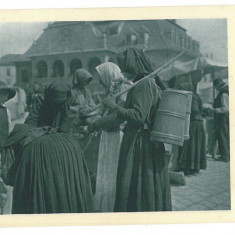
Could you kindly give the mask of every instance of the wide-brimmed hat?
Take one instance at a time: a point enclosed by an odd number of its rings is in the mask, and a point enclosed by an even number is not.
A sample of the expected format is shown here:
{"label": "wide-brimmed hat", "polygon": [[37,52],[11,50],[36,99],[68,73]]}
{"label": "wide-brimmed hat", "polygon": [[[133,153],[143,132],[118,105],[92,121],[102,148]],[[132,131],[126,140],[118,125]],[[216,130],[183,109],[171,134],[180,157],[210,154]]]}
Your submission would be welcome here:
{"label": "wide-brimmed hat", "polygon": [[221,79],[219,78],[217,80],[216,78],[213,82],[213,85],[220,90],[222,88],[228,85]]}
{"label": "wide-brimmed hat", "polygon": [[0,92],[5,91],[7,91],[9,95],[8,96],[8,100],[13,98],[15,96],[16,92],[17,91],[13,88],[6,85],[5,84],[5,83],[1,81],[0,84]]}

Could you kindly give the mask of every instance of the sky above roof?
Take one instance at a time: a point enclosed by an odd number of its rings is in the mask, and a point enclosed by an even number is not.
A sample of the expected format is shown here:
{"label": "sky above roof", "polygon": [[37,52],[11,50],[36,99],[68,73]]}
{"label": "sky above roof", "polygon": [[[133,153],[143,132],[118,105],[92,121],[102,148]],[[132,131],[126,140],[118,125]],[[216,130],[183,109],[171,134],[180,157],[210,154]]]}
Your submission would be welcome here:
{"label": "sky above roof", "polygon": [[[200,42],[201,47],[201,51],[203,55],[208,54],[213,54],[213,59],[223,62],[227,63],[227,23],[225,19],[183,19],[181,20],[177,20],[177,23],[186,29],[189,36],[196,40]],[[47,22],[43,22],[37,23],[34,22],[30,23],[0,23],[0,57],[6,54],[18,54],[23,53],[32,45],[33,41],[37,39],[42,33],[44,28],[46,28],[48,24]]]}

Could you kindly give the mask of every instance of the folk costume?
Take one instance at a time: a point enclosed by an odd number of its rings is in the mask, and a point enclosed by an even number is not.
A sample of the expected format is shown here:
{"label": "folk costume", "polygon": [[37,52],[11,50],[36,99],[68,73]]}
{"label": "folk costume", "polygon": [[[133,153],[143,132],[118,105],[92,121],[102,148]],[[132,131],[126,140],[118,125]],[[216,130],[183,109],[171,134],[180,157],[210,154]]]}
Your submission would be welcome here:
{"label": "folk costume", "polygon": [[[140,83],[128,92],[126,101],[123,108],[117,105],[109,98],[104,100],[104,104],[109,107],[114,109],[119,117],[127,122],[124,130],[124,134],[121,145],[117,175],[116,194],[114,211],[119,212],[154,211],[169,211],[172,209],[171,202],[171,197],[167,163],[165,155],[164,143],[150,142],[150,134],[152,127],[154,118],[156,114],[156,110],[160,96],[161,90],[159,86],[164,87],[161,81],[157,76]],[[129,48],[118,56],[119,65],[123,72],[131,74],[135,76],[134,83],[152,71],[150,64],[141,50]]]}
{"label": "folk costume", "polygon": [[[88,127],[91,129],[102,129],[99,148],[98,162],[96,182],[96,192],[94,197],[95,209],[96,211],[105,212],[112,212],[114,208],[114,204],[116,189],[116,180],[118,163],[120,147],[121,138],[120,133],[120,125],[122,121],[117,119],[116,113],[114,112],[98,120]],[[106,89],[106,95],[113,95],[125,88],[124,87],[124,78],[118,66],[110,62],[107,62],[96,67],[97,72],[101,83]],[[123,105],[125,97],[121,97],[116,101],[121,105]]]}
{"label": "folk costume", "polygon": [[[190,119],[189,140],[185,140],[183,147],[179,149],[179,157],[178,161],[180,168],[186,175],[195,174],[199,173],[200,169],[206,169],[207,165],[206,156],[206,136],[204,128],[202,114],[203,112],[201,99],[197,93],[193,93],[192,97],[191,112]],[[193,91],[192,85],[182,84],[181,90]]]}
{"label": "folk costume", "polygon": [[35,128],[25,124],[17,124],[8,138],[2,150],[2,160],[1,173],[5,184],[13,186],[13,203],[12,214],[29,214],[52,213],[68,213],[93,212],[93,199],[88,171],[81,149],[77,141],[68,134],[57,128],[47,127]]}
{"label": "folk costume", "polygon": [[218,79],[214,81],[214,85],[218,88],[219,92],[214,102],[215,116],[215,123],[216,135],[218,142],[219,152],[221,156],[220,160],[227,162],[230,160],[230,156],[229,127],[229,94],[228,85],[224,83],[221,79]]}
{"label": "folk costume", "polygon": [[53,82],[53,83],[49,85],[49,87],[45,89],[44,95],[44,99],[42,103],[38,103],[38,107],[34,107],[36,108],[30,113],[25,122],[25,124],[31,125],[35,127],[49,126],[52,127],[59,127],[68,132],[69,132],[69,130],[70,124],[68,119],[69,111],[69,100],[71,96],[70,89],[69,85],[64,83],[58,82]]}

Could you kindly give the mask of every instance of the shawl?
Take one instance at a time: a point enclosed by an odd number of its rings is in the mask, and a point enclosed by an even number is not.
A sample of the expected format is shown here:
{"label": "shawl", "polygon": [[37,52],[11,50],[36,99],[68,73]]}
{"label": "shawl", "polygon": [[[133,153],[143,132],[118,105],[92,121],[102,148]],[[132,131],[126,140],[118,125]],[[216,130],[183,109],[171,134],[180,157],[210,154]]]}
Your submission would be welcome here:
{"label": "shawl", "polygon": [[50,85],[45,91],[45,98],[41,108],[39,112],[38,123],[37,127],[46,126],[57,127],[61,127],[62,124],[64,120],[68,117],[69,109],[69,103],[68,101],[71,95],[70,88],[68,84],[56,82]]}

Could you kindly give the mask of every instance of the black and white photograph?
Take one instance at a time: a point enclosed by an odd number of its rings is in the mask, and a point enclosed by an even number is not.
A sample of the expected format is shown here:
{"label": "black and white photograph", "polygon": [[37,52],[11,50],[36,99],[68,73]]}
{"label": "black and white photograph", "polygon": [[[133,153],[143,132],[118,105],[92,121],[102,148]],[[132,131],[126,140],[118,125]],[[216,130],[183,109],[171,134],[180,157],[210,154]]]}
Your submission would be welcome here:
{"label": "black and white photograph", "polygon": [[18,214],[104,213],[131,212],[160,212],[231,211],[230,159],[229,92],[228,41],[227,18],[167,19],[135,19],[131,20],[63,21],[0,22],[0,148],[1,152],[0,171],[0,216]]}

